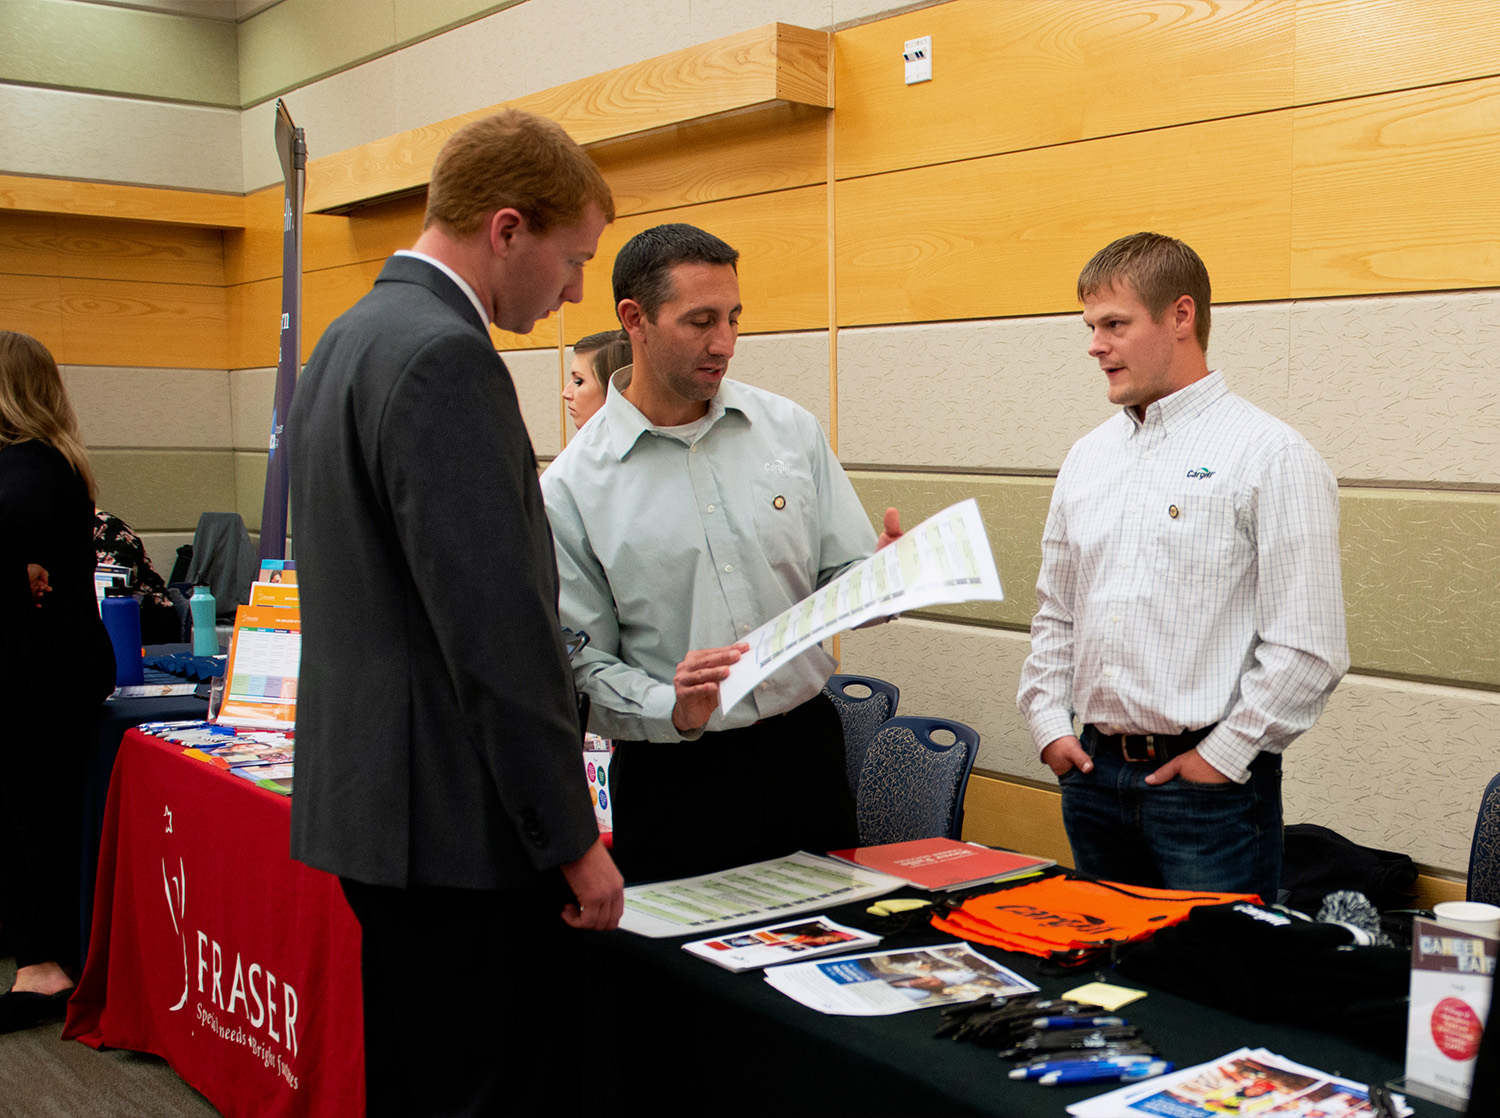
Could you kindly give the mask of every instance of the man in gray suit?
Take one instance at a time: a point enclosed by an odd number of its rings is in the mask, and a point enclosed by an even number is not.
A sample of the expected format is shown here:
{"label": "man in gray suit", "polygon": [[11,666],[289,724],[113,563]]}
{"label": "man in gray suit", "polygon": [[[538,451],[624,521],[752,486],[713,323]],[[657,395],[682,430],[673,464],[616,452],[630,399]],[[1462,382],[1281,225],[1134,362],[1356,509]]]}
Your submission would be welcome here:
{"label": "man in gray suit", "polygon": [[582,293],[582,271],[614,209],[608,187],[588,157],[552,122],[513,110],[473,123],[448,140],[434,167],[423,231],[413,250],[390,258],[369,294],[329,326],[303,372],[287,424],[303,625],[292,856],[338,875],[362,928],[367,1094],[370,1114],[533,1113],[571,1109],[558,1089],[581,1007],[565,987],[582,976],[580,931],[615,928],[623,908],[622,881],[599,837],[585,783],[574,694],[558,627],[556,567],[533,455],[512,383],[486,325],[520,333]]}

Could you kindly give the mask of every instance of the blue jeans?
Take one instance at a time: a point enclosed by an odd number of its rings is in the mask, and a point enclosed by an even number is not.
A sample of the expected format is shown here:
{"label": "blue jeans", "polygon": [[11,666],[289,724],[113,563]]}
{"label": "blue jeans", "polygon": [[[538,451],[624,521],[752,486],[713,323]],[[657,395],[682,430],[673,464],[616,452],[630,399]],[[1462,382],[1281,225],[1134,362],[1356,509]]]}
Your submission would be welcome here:
{"label": "blue jeans", "polygon": [[1060,777],[1064,821],[1078,872],[1121,883],[1189,890],[1258,893],[1268,904],[1276,902],[1282,861],[1281,756],[1262,752],[1251,765],[1248,783],[1200,784],[1179,777],[1161,786],[1147,786],[1143,779],[1160,766],[1156,763],[1127,762],[1108,752],[1097,752],[1091,732],[1085,731],[1083,746],[1094,758],[1094,770],[1086,774],[1074,769]]}

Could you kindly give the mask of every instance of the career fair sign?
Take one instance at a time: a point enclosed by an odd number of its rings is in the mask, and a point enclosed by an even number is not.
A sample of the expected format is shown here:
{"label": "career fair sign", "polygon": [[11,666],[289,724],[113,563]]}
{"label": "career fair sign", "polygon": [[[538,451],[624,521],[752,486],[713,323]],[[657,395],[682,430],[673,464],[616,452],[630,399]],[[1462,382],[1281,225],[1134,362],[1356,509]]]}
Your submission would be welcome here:
{"label": "career fair sign", "polygon": [[1498,943],[1494,939],[1419,919],[1414,925],[1407,1061],[1408,1089],[1415,1093],[1419,1083],[1460,1100],[1468,1100],[1475,1062],[1489,1010]]}

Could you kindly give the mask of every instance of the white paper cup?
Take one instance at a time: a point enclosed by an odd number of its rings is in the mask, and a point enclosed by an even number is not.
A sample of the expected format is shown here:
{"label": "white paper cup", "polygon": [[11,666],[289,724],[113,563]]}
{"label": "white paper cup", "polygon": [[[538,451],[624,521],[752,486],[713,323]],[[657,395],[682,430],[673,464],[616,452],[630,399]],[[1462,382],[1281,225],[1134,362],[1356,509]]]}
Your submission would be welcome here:
{"label": "white paper cup", "polygon": [[1436,904],[1433,909],[1437,922],[1445,927],[1493,938],[1500,937],[1500,907],[1484,903],[1464,901],[1449,901]]}

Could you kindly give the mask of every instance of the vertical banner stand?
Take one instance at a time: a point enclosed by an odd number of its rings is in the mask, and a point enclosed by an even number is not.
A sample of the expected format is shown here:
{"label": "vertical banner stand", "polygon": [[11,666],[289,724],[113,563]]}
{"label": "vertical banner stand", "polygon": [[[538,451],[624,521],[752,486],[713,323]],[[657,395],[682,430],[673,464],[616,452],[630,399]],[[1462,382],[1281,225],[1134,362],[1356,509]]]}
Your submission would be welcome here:
{"label": "vertical banner stand", "polygon": [[303,129],[295,127],[283,101],[278,99],[276,108],[275,141],[286,184],[283,217],[283,285],[279,353],[260,534],[260,559],[284,559],[287,529],[289,474],[281,444],[284,426],[291,403],[300,366],[300,333],[302,277],[302,233],[307,151]]}

